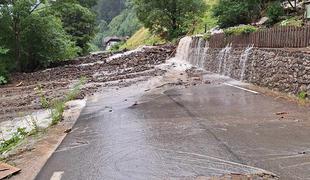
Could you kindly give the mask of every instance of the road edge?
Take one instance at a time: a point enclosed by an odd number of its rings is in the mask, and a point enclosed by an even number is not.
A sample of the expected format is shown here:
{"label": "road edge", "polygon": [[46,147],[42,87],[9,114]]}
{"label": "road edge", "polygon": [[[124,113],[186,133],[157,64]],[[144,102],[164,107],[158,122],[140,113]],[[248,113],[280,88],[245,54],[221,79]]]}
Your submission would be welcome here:
{"label": "road edge", "polygon": [[[8,163],[15,165],[22,170],[17,174],[11,177],[10,180],[21,180],[28,179],[30,180],[35,179],[41,170],[66,137],[76,123],[82,112],[85,107],[85,105],[81,107],[75,107],[71,108],[69,104],[69,108],[65,110],[64,115],[63,113],[64,119],[60,123],[46,130],[45,134],[42,134],[39,140],[35,142],[34,146],[29,150],[24,151],[8,159]],[[82,100],[84,100],[86,105],[87,100],[86,98]],[[71,101],[70,103],[75,101]]]}

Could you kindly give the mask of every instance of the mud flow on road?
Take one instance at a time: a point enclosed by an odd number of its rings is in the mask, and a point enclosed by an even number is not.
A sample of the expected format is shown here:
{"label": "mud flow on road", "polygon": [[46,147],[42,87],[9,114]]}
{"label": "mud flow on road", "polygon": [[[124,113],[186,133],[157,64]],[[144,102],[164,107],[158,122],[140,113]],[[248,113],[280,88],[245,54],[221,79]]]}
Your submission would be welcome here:
{"label": "mud flow on road", "polygon": [[64,97],[64,96],[74,84],[78,82],[81,77],[85,77],[87,80],[87,84],[80,94],[79,99],[92,94],[102,87],[117,85],[118,86],[123,86],[156,75],[162,74],[163,73],[154,68],[155,65],[163,63],[168,57],[173,55],[174,46],[164,46],[162,47],[142,48],[138,51],[133,52],[124,56],[114,56],[113,61],[109,60],[112,54],[111,53],[101,54],[97,54],[79,58],[74,60],[62,62],[53,65],[56,67],[32,73],[20,73],[12,75],[11,84],[5,86],[1,86],[0,91],[0,122],[11,120],[17,117],[21,117],[42,109],[40,102],[40,94],[37,87],[41,87],[44,96],[49,100],[60,99]]}
{"label": "mud flow on road", "polygon": [[251,90],[247,84],[191,67],[188,63],[179,63],[174,59],[169,59],[167,63],[157,66],[161,69],[167,71],[163,75],[122,88],[113,89],[107,88],[104,93],[90,98],[87,105],[73,130],[57,150],[37,177],[37,179],[47,179],[53,176],[57,172],[62,172],[63,179],[167,179],[279,179],[305,179],[310,178],[308,163],[309,159],[308,151],[309,147],[308,138],[310,134],[310,127],[308,107],[303,107],[291,102]]}
{"label": "mud flow on road", "polygon": [[[250,85],[196,68],[176,58],[170,58],[174,52],[174,48],[169,46],[161,47],[146,48],[141,51],[129,53],[124,56],[111,58],[106,55],[95,55],[55,68],[30,74],[16,74],[13,78],[13,84],[0,89],[4,93],[2,105],[6,108],[1,115],[2,119],[12,116],[17,111],[33,111],[39,107],[36,93],[33,89],[40,83],[49,98],[61,98],[66,90],[81,76],[85,76],[88,80],[80,95],[82,97],[87,96],[88,101],[77,122],[68,135],[49,160],[35,179],[42,180],[54,178],[70,180],[79,179],[195,179],[279,179],[309,179],[310,158],[309,153],[310,146],[308,138],[310,134],[310,113],[306,107],[253,90]],[[14,100],[17,104],[10,104],[10,99]],[[30,93],[26,94],[17,93],[21,91]],[[24,105],[19,103],[26,101]]]}

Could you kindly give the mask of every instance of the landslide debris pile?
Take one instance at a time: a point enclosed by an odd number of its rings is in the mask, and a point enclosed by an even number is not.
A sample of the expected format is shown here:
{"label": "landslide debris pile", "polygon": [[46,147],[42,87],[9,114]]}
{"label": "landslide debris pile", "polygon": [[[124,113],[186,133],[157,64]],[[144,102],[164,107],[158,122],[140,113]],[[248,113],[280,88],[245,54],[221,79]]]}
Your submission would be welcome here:
{"label": "landslide debris pile", "polygon": [[56,67],[32,73],[21,73],[13,74],[11,80],[11,84],[0,87],[0,122],[31,113],[36,110],[42,109],[38,90],[39,85],[42,89],[42,92],[47,99],[53,99],[62,98],[82,76],[87,79],[87,83],[80,94],[80,98],[92,94],[102,87],[111,86],[121,86],[128,85],[128,83],[134,83],[138,81],[145,80],[153,76],[160,75],[164,73],[162,70],[156,68],[156,65],[163,63],[170,57],[174,55],[175,46],[159,46],[157,47],[148,47],[144,48],[140,51],[133,52],[119,57],[111,58],[111,53],[91,55],[73,60],[69,61],[63,62]]}

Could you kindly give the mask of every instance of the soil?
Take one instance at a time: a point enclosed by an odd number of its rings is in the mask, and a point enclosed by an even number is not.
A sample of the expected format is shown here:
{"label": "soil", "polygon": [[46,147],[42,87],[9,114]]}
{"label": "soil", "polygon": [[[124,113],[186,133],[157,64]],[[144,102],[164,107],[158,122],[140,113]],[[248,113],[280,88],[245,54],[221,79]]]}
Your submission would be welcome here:
{"label": "soil", "polygon": [[10,84],[0,87],[0,122],[27,115],[42,108],[40,104],[40,93],[37,88],[41,86],[42,92],[47,99],[50,100],[60,99],[64,97],[73,86],[78,82],[80,78],[85,77],[87,81],[78,98],[83,98],[88,95],[91,95],[100,90],[100,88],[110,86],[116,86],[118,87],[127,86],[138,81],[145,80],[150,77],[162,75],[164,71],[157,68],[155,66],[163,63],[169,58],[173,56],[175,51],[175,47],[170,45],[164,45],[166,46],[150,47],[146,47],[139,51],[114,58],[113,60],[109,59],[113,54],[109,53],[96,54],[78,58],[73,60],[54,64],[52,68],[31,73],[18,73],[11,75]]}

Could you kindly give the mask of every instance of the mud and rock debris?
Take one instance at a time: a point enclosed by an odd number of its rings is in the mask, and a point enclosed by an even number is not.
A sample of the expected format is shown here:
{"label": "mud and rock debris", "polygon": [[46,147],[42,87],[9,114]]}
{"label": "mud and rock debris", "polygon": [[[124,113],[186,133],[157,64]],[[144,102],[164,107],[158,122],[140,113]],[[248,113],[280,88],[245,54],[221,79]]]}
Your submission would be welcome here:
{"label": "mud and rock debris", "polygon": [[27,115],[42,108],[40,104],[40,98],[37,89],[40,85],[43,94],[48,100],[59,99],[63,98],[72,86],[74,84],[82,77],[87,78],[87,83],[80,93],[79,98],[82,98],[88,95],[91,95],[102,87],[113,86],[126,86],[137,81],[145,80],[150,77],[158,76],[164,73],[164,71],[156,68],[156,65],[164,63],[167,59],[173,55],[175,46],[167,46],[150,47],[144,48],[140,51],[133,52],[130,54],[125,54],[107,62],[107,59],[114,54],[110,53],[96,54],[78,58],[70,61],[60,62],[58,64],[54,64],[52,68],[31,73],[19,73],[13,74],[10,80],[11,84],[0,87],[0,122]]}

